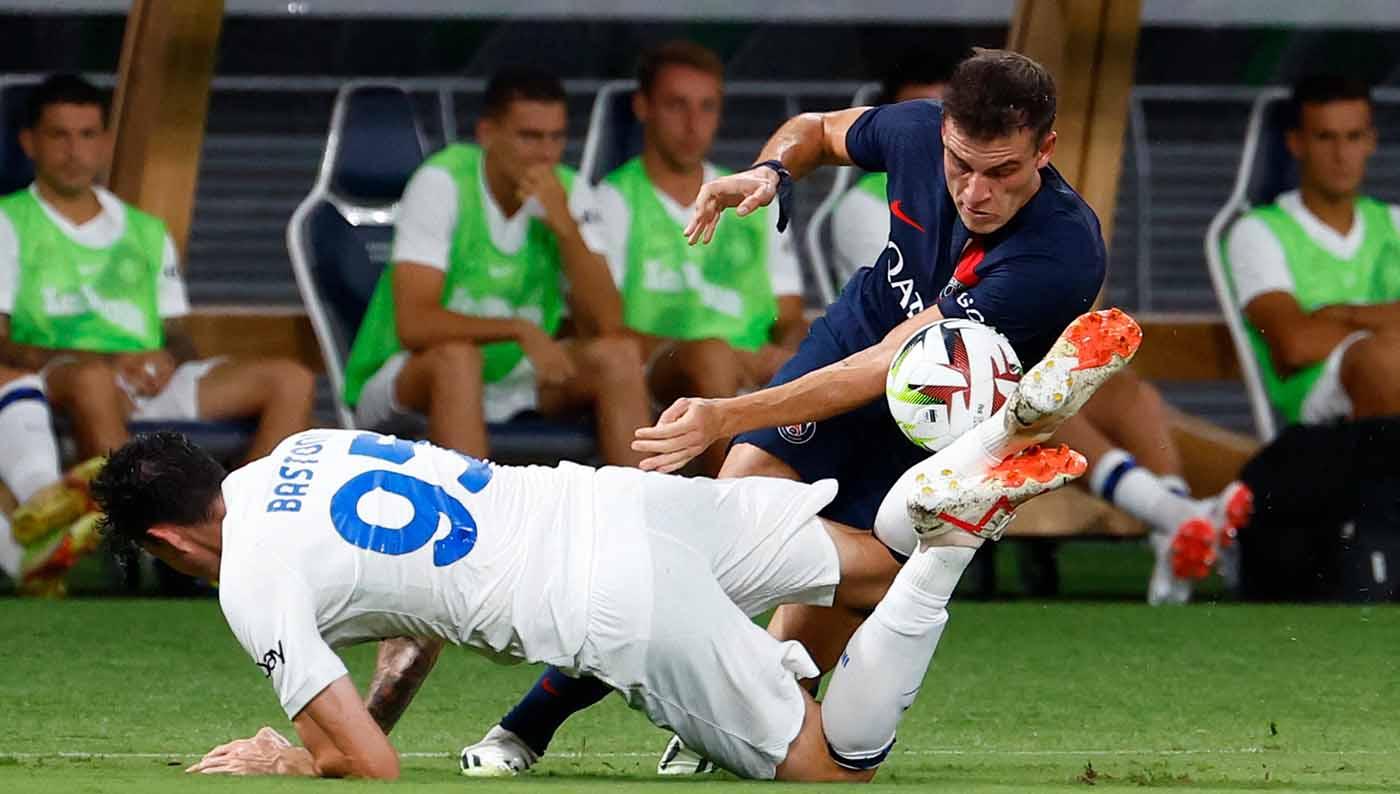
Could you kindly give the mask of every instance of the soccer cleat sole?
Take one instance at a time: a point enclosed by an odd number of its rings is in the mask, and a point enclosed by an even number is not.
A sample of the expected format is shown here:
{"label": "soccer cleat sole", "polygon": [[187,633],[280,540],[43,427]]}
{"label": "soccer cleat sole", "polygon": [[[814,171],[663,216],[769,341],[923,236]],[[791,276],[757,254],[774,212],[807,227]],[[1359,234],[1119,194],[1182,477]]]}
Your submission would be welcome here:
{"label": "soccer cleat sole", "polygon": [[1024,374],[1010,402],[1006,420],[1012,433],[1032,433],[1046,438],[1087,402],[1101,385],[1129,363],[1142,342],[1142,330],[1130,316],[1117,308],[1085,313],[1071,323],[1044,358]]}
{"label": "soccer cleat sole", "polygon": [[957,529],[993,541],[1000,538],[1016,507],[1028,499],[1059,487],[1082,475],[1088,467],[1084,456],[1064,445],[1052,447],[1031,446],[980,474],[961,474],[949,468],[933,474],[919,474],[907,502],[908,515],[921,538],[928,539]]}
{"label": "soccer cleat sole", "polygon": [[100,544],[99,524],[102,517],[100,513],[90,512],[80,517],[68,527],[53,531],[49,537],[27,548],[22,565],[22,582],[62,579],[78,560],[95,550]]}
{"label": "soccer cleat sole", "polygon": [[1173,574],[1181,579],[1198,580],[1207,578],[1218,561],[1219,549],[1233,544],[1241,527],[1248,523],[1253,511],[1253,494],[1246,484],[1236,482],[1229,485],[1221,496],[1218,508],[1207,517],[1195,517],[1184,522],[1172,539],[1170,557]]}

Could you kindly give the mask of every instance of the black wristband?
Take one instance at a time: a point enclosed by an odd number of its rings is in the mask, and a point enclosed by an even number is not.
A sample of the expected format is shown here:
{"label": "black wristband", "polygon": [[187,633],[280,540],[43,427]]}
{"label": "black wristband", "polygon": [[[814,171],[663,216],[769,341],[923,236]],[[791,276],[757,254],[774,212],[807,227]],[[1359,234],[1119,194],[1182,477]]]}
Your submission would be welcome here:
{"label": "black wristband", "polygon": [[750,169],[765,167],[771,169],[779,175],[779,183],[777,188],[778,212],[777,229],[780,233],[785,231],[789,223],[793,188],[792,176],[780,160],[773,159],[754,164]]}

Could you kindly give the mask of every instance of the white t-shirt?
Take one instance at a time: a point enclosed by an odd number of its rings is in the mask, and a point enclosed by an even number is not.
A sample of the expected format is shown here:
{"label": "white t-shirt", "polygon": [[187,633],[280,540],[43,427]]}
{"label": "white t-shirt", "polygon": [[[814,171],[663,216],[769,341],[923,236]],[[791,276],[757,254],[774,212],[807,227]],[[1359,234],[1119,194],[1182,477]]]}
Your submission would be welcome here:
{"label": "white t-shirt", "polygon": [[[93,187],[102,209],[95,217],[78,226],[60,214],[41,197],[32,183],[29,188],[45,213],[72,242],[91,248],[107,248],[121,238],[125,231],[126,210],[120,199],[102,187]],[[186,316],[189,312],[189,304],[173,241],[167,233],[164,243],[163,264],[158,286],[157,301],[158,314],[162,319]],[[12,314],[20,277],[20,247],[15,230],[7,215],[0,213],[0,314]]]}
{"label": "white t-shirt", "polygon": [[[457,182],[446,169],[436,166],[419,168],[410,180],[400,201],[391,261],[408,261],[433,267],[446,272],[460,207]],[[523,246],[531,218],[543,218],[543,208],[533,196],[511,217],[505,215],[484,183],[484,167],[477,184],[493,245],[508,255],[515,254]],[[591,202],[585,182],[581,177],[575,179],[569,197],[569,204],[585,241],[595,251],[602,251],[591,214],[586,211]]]}
{"label": "white t-shirt", "polygon": [[499,467],[432,446],[357,431],[310,430],[286,438],[270,455],[231,473],[222,486],[227,513],[223,523],[219,603],[236,638],[272,683],[289,719],[347,669],[331,648],[391,637],[428,636],[476,648],[496,658],[570,666],[584,641],[595,529],[593,469],[568,463],[556,467]]}
{"label": "white t-shirt", "polygon": [[[1277,291],[1294,293],[1294,284],[1282,245],[1264,221],[1258,217],[1246,216],[1234,224],[1227,238],[1226,250],[1235,286],[1236,300],[1241,311],[1256,298],[1266,293]],[[1306,208],[1297,190],[1282,193],[1277,200],[1278,205],[1299,224],[1310,239],[1330,254],[1347,260],[1356,253],[1365,239],[1364,216],[1356,211],[1351,229],[1343,236],[1319,219]],[[1393,224],[1400,229],[1400,208],[1392,204],[1389,208]]]}
{"label": "white t-shirt", "polygon": [[[604,180],[592,189],[593,211],[587,214],[598,219],[590,246],[605,256],[616,283],[621,287],[626,274],[628,242],[631,220],[630,211],[621,193],[611,184]],[[803,292],[803,279],[801,267],[792,244],[791,226],[786,232],[768,234],[766,254],[774,296],[801,296]],[[655,194],[668,215],[682,227],[688,225],[694,214],[694,205],[683,206],[662,191],[656,189]],[[707,182],[719,176],[718,170],[711,164],[705,163],[703,178]]]}
{"label": "white t-shirt", "polygon": [[889,209],[884,203],[863,189],[850,188],[839,200],[833,211],[832,222],[832,234],[839,271],[848,277],[860,268],[873,265],[886,246],[889,236]]}

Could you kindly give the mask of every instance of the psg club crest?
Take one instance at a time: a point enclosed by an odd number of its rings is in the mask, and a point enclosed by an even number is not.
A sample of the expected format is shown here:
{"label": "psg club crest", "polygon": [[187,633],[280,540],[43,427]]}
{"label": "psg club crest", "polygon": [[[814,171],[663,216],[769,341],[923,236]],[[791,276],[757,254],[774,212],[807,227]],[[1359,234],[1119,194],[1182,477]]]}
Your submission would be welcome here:
{"label": "psg club crest", "polygon": [[792,444],[803,444],[812,439],[815,434],[816,426],[815,422],[810,421],[797,424],[782,425],[777,428],[778,433],[783,439]]}

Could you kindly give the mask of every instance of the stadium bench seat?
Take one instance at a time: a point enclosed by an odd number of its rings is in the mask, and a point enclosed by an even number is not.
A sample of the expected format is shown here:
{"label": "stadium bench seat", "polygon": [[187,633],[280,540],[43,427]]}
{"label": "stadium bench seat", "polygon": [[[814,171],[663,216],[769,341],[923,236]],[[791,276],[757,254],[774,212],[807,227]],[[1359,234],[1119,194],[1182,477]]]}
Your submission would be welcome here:
{"label": "stadium bench seat", "polygon": [[[356,82],[343,86],[337,96],[322,164],[314,187],[294,213],[287,229],[287,242],[296,279],[317,339],[334,396],[337,417],[344,427],[355,428],[353,412],[343,399],[344,361],[390,251],[397,202],[411,175],[427,155],[424,137],[409,95],[396,84]],[[522,418],[488,426],[493,458],[506,462],[553,462],[560,459],[591,460],[597,448],[590,424]],[[426,427],[421,421],[371,429],[420,436]]]}

